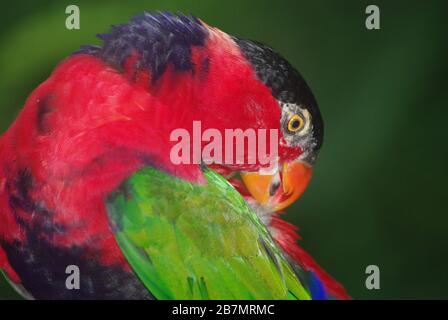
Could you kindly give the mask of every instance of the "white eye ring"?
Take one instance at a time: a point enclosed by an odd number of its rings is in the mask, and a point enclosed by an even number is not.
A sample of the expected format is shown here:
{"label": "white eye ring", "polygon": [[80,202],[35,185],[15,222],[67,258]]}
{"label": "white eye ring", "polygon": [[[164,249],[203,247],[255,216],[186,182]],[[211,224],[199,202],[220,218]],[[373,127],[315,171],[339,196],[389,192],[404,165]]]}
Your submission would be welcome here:
{"label": "white eye ring", "polygon": [[[289,134],[302,136],[306,134],[310,130],[311,126],[311,115],[308,110],[298,105],[291,103],[283,103],[279,102],[280,106],[281,104],[282,111],[289,120],[288,120],[286,129]],[[299,129],[291,130],[290,125],[292,120],[301,120],[304,122],[299,127]]]}

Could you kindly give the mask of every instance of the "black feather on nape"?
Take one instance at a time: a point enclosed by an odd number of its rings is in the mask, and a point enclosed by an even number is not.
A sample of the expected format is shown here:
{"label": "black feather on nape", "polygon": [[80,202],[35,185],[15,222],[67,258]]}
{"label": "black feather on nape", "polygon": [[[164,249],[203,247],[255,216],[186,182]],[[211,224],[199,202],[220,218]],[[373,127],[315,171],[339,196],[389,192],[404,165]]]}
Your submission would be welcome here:
{"label": "black feather on nape", "polygon": [[252,66],[257,76],[265,85],[269,87],[274,97],[280,102],[287,103],[292,103],[304,107],[311,113],[313,120],[313,125],[317,141],[316,149],[320,148],[323,140],[323,122],[317,102],[310,88],[302,76],[286,59],[269,47],[259,42],[233,37],[234,40],[237,44],[248,61]]}
{"label": "black feather on nape", "polygon": [[153,83],[165,72],[167,66],[171,64],[175,70],[180,72],[193,71],[193,65],[191,59],[191,47],[204,45],[208,32],[205,26],[196,18],[190,15],[176,14],[164,12],[151,13],[145,12],[132,18],[129,23],[113,26],[108,34],[99,34],[98,37],[103,40],[103,46],[94,46],[90,45],[84,46],[77,53],[91,54],[97,56],[116,68],[122,70],[125,60],[134,50],[139,54],[139,58],[136,62],[136,69],[146,69],[150,71]]}
{"label": "black feather on nape", "polygon": [[270,47],[258,42],[234,37],[234,40],[238,45],[244,54],[246,58],[252,65],[259,79],[269,87],[277,100],[287,103],[302,103],[308,106],[309,105],[315,104],[311,91],[303,78],[297,70],[284,58]]}

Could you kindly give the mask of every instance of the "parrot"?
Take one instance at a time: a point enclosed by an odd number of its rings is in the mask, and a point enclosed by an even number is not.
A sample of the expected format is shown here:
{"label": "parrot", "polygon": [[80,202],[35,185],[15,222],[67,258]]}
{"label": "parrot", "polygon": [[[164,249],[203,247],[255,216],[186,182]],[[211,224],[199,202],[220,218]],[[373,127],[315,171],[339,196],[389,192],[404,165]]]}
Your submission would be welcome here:
{"label": "parrot", "polygon": [[[85,45],[58,64],[49,77],[30,94],[16,119],[0,139],[0,271],[12,286],[26,299],[213,299],[280,299],[297,300],[320,299],[350,299],[343,286],[326,273],[298,244],[297,228],[280,217],[281,213],[301,196],[308,184],[323,140],[323,120],[313,93],[299,72],[279,54],[265,44],[229,35],[191,15],[165,12],[142,12],[123,24],[113,25],[107,33],[97,35],[101,45]],[[261,162],[221,163],[174,163],[170,157],[175,141],[169,138],[174,129],[182,128],[191,134],[194,121],[200,121],[203,129],[213,129],[222,134],[229,129],[273,129],[278,131],[278,153],[275,168],[265,172]],[[73,265],[79,270],[78,286],[70,287],[67,283]]]}

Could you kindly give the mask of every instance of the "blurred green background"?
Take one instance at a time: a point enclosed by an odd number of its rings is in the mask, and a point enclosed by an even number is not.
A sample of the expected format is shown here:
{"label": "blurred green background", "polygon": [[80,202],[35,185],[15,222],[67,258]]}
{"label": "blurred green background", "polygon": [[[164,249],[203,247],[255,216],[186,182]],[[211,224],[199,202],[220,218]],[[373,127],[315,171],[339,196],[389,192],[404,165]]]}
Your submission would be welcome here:
{"label": "blurred green background", "polygon": [[[448,159],[446,147],[448,113],[447,109],[448,47],[448,1],[415,2],[411,4],[405,1],[268,1],[261,0],[241,1],[165,1],[146,0],[139,1],[10,1],[2,3],[0,26],[0,132],[4,132],[12,122],[30,92],[47,77],[58,62],[83,44],[99,43],[94,34],[106,31],[111,24],[125,22],[133,15],[144,10],[164,10],[190,12],[227,33],[268,43],[283,55],[304,75],[317,97],[326,124],[325,141],[312,184],[299,202],[288,210],[287,218],[299,226],[303,245],[329,273],[339,280],[355,299],[412,299],[447,298],[448,276],[448,218],[446,206],[447,192],[446,184]],[[373,2],[381,9],[381,30],[369,31],[365,28],[365,7]],[[70,4],[78,4],[81,12],[81,30],[65,30],[65,7]],[[365,286],[365,268],[373,263],[381,269],[381,289],[368,291]],[[15,292],[0,279],[0,298],[16,298]]]}

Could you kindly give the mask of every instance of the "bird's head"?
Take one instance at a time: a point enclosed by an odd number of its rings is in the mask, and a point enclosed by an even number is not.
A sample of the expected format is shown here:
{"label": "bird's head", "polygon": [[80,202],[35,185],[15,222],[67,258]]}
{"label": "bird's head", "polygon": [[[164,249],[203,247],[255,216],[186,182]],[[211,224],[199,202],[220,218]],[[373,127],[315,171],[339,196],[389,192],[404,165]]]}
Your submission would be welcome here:
{"label": "bird's head", "polygon": [[235,40],[254,70],[259,80],[268,87],[272,96],[277,103],[270,108],[280,108],[280,116],[275,119],[279,122],[280,134],[280,155],[278,168],[270,174],[262,172],[245,172],[241,173],[242,180],[250,193],[259,203],[266,204],[275,211],[282,210],[294,202],[303,192],[309,183],[314,165],[323,141],[323,121],[315,98],[308,85],[296,69],[281,56],[270,48],[262,44],[247,40],[235,39]]}
{"label": "bird's head", "polygon": [[[233,148],[234,153],[243,151],[243,162],[228,161],[224,153],[230,150],[222,147],[222,163],[210,161],[202,156],[201,160],[220,172],[234,184],[241,193],[276,211],[282,210],[296,200],[306,188],[323,139],[323,123],[317,103],[309,87],[301,75],[281,56],[263,44],[230,36],[219,30],[211,27],[194,17],[164,13],[145,13],[132,19],[128,24],[114,26],[109,34],[99,35],[104,40],[101,47],[92,46],[84,47],[81,52],[99,57],[122,72],[135,86],[142,87],[165,108],[157,114],[159,126],[164,128],[163,132],[171,132],[177,128],[185,129],[194,139],[193,122],[200,121],[202,134],[209,129],[222,137],[220,143],[224,144],[227,131],[240,129],[243,133],[250,129],[257,133],[265,133],[267,155],[271,156],[268,171],[259,158],[249,162],[251,152],[260,156],[260,141],[251,146],[247,139],[242,149]],[[201,139],[200,150],[207,148],[207,139]],[[270,130],[277,130],[277,136],[269,136]],[[166,134],[164,144],[172,143]],[[216,139],[208,137],[209,142]],[[151,105],[142,107],[150,109]]]}

